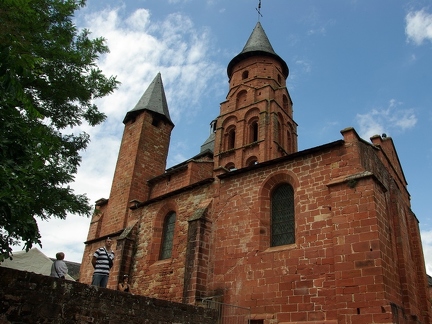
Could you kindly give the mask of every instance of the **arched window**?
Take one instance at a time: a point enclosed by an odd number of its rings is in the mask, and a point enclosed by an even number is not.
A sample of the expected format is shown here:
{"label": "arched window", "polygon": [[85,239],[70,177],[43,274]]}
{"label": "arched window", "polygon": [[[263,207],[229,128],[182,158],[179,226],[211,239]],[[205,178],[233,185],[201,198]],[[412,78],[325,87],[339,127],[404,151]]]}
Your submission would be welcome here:
{"label": "arched window", "polygon": [[281,123],[278,120],[277,123],[277,141],[279,145],[283,146],[283,135],[282,131],[283,132]]}
{"label": "arched window", "polygon": [[289,106],[288,102],[288,98],[284,95],[283,96],[283,109],[286,111],[288,111]]}
{"label": "arched window", "polygon": [[171,258],[173,243],[174,232],[176,217],[176,213],[174,212],[170,212],[165,218],[163,228],[163,232],[161,248],[160,255],[160,260]]}
{"label": "arched window", "polygon": [[235,164],[231,162],[227,164],[226,164],[225,168],[231,171],[232,171],[236,170],[235,165]]}
{"label": "arched window", "polygon": [[292,186],[286,183],[280,185],[272,192],[271,199],[271,246],[277,246],[295,243],[295,232],[294,197],[294,192]]}
{"label": "arched window", "polygon": [[292,138],[291,133],[288,129],[287,134],[287,149],[289,153],[292,153],[294,151],[292,143]]}
{"label": "arched window", "polygon": [[237,94],[236,101],[236,108],[244,106],[247,98],[247,92],[246,90],[242,90]]}
{"label": "arched window", "polygon": [[250,143],[252,143],[258,141],[258,122],[257,120],[253,120],[250,124],[249,128],[249,132],[250,136],[249,137]]}
{"label": "arched window", "polygon": [[233,149],[235,146],[235,128],[231,128],[228,132],[227,145],[227,149]]}
{"label": "arched window", "polygon": [[249,74],[249,73],[247,70],[243,72],[242,75],[242,79],[247,79]]}
{"label": "arched window", "polygon": [[246,165],[248,166],[252,166],[258,164],[258,161],[256,157],[254,156],[252,157],[251,157],[246,161]]}

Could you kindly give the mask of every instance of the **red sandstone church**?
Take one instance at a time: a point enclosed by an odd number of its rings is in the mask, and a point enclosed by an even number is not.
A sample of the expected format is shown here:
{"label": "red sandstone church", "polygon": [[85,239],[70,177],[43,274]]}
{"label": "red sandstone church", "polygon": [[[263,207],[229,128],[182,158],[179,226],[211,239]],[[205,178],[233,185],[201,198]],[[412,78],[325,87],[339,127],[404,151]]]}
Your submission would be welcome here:
{"label": "red sandstone church", "polygon": [[[343,139],[301,151],[297,147],[297,125],[293,118],[292,101],[286,85],[289,70],[285,61],[275,53],[260,23],[258,23],[243,49],[228,65],[229,90],[225,100],[221,103],[219,116],[211,123],[213,133],[203,142],[200,153],[179,165],[165,170],[173,123],[170,117],[161,77],[157,75],[135,107],[126,113],[123,123],[125,127],[109,199],[101,199],[96,202],[98,212],[92,218],[82,263],[80,281],[90,283],[93,269],[90,260],[93,253],[108,236],[114,239],[116,258],[108,287],[115,289],[120,278],[128,273],[135,294],[195,305],[211,300],[249,311],[250,324],[302,323],[431,323],[431,310],[418,221],[411,209],[406,180],[391,138],[377,135],[368,142],[360,138],[352,127],[341,130]],[[247,323],[242,318],[235,323]]]}

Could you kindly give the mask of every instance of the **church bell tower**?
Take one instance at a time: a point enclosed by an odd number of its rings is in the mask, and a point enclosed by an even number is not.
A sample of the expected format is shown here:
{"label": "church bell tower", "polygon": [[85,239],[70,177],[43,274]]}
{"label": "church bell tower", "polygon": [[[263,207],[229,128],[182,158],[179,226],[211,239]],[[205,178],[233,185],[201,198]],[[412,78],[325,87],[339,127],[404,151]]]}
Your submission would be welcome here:
{"label": "church bell tower", "polygon": [[170,117],[162,80],[160,72],[158,73],[133,109],[128,111],[123,121],[124,125],[124,130],[110,194],[109,199],[102,199],[96,203],[101,211],[94,215],[89,231],[88,240],[94,239],[112,234],[122,230],[127,226],[129,219],[129,208],[132,201],[146,201],[149,196],[149,187],[147,180],[164,173],[166,165],[171,133],[174,125]]}
{"label": "church bell tower", "polygon": [[215,144],[214,149],[215,167],[223,167],[230,170],[242,168],[293,153],[297,151],[297,125],[293,119],[292,101],[286,86],[286,80],[289,74],[289,70],[285,61],[275,53],[259,21],[258,22],[242,51],[229,62],[227,69],[229,81],[229,90],[225,101],[221,103],[219,116],[216,121]]}

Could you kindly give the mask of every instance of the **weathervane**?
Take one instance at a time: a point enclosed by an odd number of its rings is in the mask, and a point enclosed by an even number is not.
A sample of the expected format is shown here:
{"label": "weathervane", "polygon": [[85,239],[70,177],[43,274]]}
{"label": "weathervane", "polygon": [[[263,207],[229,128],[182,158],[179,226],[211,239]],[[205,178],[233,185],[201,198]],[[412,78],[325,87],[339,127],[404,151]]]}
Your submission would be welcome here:
{"label": "weathervane", "polygon": [[262,16],[260,9],[261,11],[261,0],[259,0],[258,8],[256,8],[256,9],[258,13],[258,21],[260,20],[260,16],[263,17],[263,14]]}

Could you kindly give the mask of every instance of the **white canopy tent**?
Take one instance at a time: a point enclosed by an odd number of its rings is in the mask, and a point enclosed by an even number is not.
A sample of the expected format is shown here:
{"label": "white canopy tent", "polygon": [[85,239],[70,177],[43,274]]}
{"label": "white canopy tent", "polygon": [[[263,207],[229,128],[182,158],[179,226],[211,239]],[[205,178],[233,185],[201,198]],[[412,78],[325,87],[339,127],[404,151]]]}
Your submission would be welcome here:
{"label": "white canopy tent", "polygon": [[[24,271],[50,276],[51,268],[53,261],[36,248],[33,248],[27,252],[23,251],[15,252],[14,251],[12,260],[8,259],[4,260],[0,265],[0,266],[14,269]],[[66,280],[74,280],[70,275],[66,275]]]}

